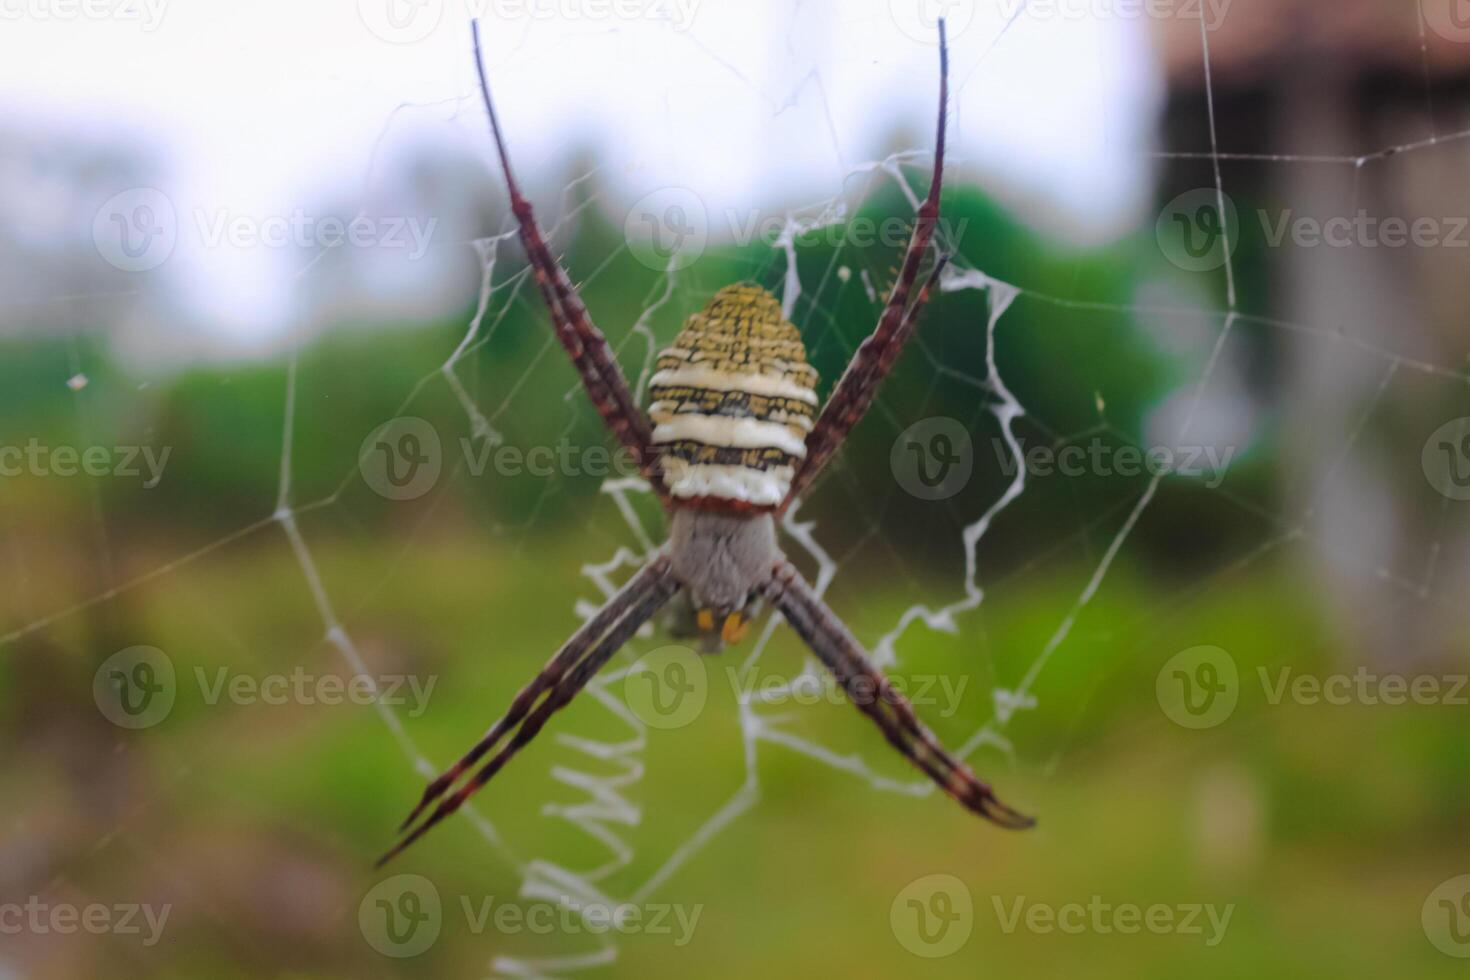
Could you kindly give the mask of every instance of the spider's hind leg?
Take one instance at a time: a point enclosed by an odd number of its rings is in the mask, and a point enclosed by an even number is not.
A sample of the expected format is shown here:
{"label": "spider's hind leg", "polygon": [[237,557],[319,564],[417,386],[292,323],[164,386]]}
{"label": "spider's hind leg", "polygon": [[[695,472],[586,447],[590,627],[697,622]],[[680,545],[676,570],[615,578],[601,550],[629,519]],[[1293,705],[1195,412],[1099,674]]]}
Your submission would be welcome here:
{"label": "spider's hind leg", "polygon": [[813,652],[836,677],[851,701],[876,723],[889,743],[963,807],[1007,829],[1027,829],[1036,821],[1001,802],[987,784],[977,778],[964,763],[952,755],[918,719],[908,701],[870,661],[840,619],[821,600],[789,562],[779,562],[764,592]]}
{"label": "spider's hind leg", "polygon": [[[432,782],[400,830],[405,832],[431,804],[438,803],[429,816],[376,863],[380,867],[424,835],[429,829],[454,812],[538,734],[551,715],[569,703],[599,669],[668,601],[678,587],[671,574],[671,562],[662,554],[633,577],[614,597],[572,636],[531,682],[519,692],[504,715],[466,755]],[[460,778],[514,729],[509,739],[458,791],[445,796]]]}

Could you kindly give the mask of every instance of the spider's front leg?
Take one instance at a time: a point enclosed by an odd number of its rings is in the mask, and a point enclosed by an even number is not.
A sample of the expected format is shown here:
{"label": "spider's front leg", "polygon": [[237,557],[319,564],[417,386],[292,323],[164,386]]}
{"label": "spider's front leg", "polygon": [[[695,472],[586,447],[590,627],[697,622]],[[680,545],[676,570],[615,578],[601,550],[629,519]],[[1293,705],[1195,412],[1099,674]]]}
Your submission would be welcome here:
{"label": "spider's front leg", "polygon": [[830,669],[854,704],[877,724],[889,743],[965,808],[1007,829],[1027,829],[1036,821],[1001,803],[988,785],[976,778],[969,768],[944,748],[916,716],[911,705],[878,668],[872,664],[840,619],[826,606],[790,563],[782,560],[762,591],[818,658]]}
{"label": "spider's front leg", "polygon": [[[649,563],[572,636],[529,685],[517,694],[503,718],[458,762],[431,783],[399,831],[406,831],[427,807],[438,801],[430,816],[377,862],[378,868],[411,845],[442,820],[454,812],[544,728],[551,715],[569,703],[599,669],[672,597],[678,586],[671,573],[671,561],[662,554]],[[514,729],[509,741],[453,795],[444,796],[460,778]]]}
{"label": "spider's front leg", "polygon": [[554,258],[533,213],[531,203],[523,196],[515,179],[490,92],[481,54],[478,21],[472,21],[475,59],[480,86],[521,239],[531,265],[536,284],[551,316],[555,335],[568,354],[603,422],[634,457],[640,470],[666,505],[669,499],[650,422],[639,406],[606,338],[593,322],[563,265]]}
{"label": "spider's front leg", "polygon": [[928,195],[919,208],[916,224],[899,273],[874,333],[861,343],[805,440],[806,454],[796,470],[780,510],[784,512],[809,485],[867,411],[877,391],[917,326],[918,319],[949,258],[942,255],[920,286],[919,273],[936,231],[943,174],[948,90],[948,53],[944,19],[939,19],[941,81],[934,162]]}

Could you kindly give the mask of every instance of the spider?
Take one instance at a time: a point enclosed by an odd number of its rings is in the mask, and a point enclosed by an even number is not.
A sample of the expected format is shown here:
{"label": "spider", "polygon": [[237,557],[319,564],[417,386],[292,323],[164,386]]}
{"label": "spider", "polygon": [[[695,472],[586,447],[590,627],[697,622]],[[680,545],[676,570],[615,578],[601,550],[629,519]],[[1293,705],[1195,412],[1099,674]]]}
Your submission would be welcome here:
{"label": "spider", "polygon": [[[704,311],[691,315],[671,346],[660,353],[650,385],[650,408],[641,412],[603,334],[594,326],[565,269],[553,256],[514,175],[485,74],[477,22],[471,26],[480,87],[521,240],[554,328],[603,421],[633,457],[670,515],[670,538],[651,560],[570,638],[511,703],[507,712],[463,758],[430,783],[401,828],[401,840],[377,862],[380,867],[453,813],[537,735],[555,712],[567,705],[643,624],[678,596],[674,632],[699,639],[703,652],[714,653],[739,641],[762,599],[772,604],[834,676],[857,707],[874,721],[891,745],[965,808],[1003,827],[1023,830],[1035,822],[1000,802],[989,787],[943,747],[778,547],[775,521],[818,474],[866,411],[909,337],[948,257],[940,254],[925,280],[914,289],[939,216],[948,85],[948,55],[944,21],[939,20],[940,102],[932,178],[895,283],[873,335],[863,341],[819,414],[816,379],[796,327],[784,319],[779,301],[759,285],[741,284],[719,290]],[[498,745],[496,753],[450,794],[455,785]]]}

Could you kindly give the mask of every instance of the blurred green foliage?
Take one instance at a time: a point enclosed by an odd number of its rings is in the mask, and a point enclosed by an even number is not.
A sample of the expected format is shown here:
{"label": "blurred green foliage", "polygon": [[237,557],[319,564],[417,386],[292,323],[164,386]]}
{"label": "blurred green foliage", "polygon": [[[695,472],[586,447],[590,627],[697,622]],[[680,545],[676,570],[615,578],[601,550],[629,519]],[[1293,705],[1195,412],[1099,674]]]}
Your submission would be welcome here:
{"label": "blurred green foliage", "polygon": [[[1340,667],[1340,637],[1302,596],[1298,572],[1278,559],[1237,564],[1261,539],[1261,527],[1190,480],[1166,479],[1127,548],[1004,732],[1014,753],[982,748],[971,761],[1007,798],[1042,818],[1036,833],[1005,836],[939,798],[878,792],[832,766],[769,743],[760,748],[756,809],[719,834],[653,897],[705,909],[688,947],[647,935],[621,938],[615,976],[840,975],[1210,977],[1459,976],[1459,965],[1426,943],[1418,918],[1424,894],[1470,861],[1463,835],[1470,754],[1453,710],[1271,706],[1251,681],[1227,724],[1197,732],[1170,723],[1155,700],[1155,675],[1174,652],[1206,642],[1229,650],[1247,679],[1259,668],[1325,672]],[[7,530],[21,570],[2,602],[10,629],[30,625],[0,656],[0,785],[33,873],[56,894],[175,903],[167,943],[145,951],[117,936],[81,943],[58,975],[335,977],[484,975],[494,955],[588,953],[587,938],[473,935],[457,912],[459,898],[516,901],[516,866],[464,816],[446,825],[394,870],[429,875],[455,913],[429,954],[399,963],[376,955],[358,933],[358,901],[379,879],[368,867],[423,782],[381,718],[365,707],[206,704],[191,681],[197,673],[345,672],[302,566],[270,516],[276,508],[288,372],[282,359],[195,365],[175,377],[139,378],[111,357],[105,335],[9,343],[0,371],[4,439],[170,446],[167,478],[150,490],[129,481],[7,480]],[[592,598],[582,567],[634,542],[594,476],[482,478],[455,471],[424,500],[396,504],[374,495],[356,473],[364,438],[397,414],[429,418],[448,447],[471,435],[469,419],[437,372],[463,336],[470,310],[432,325],[344,324],[301,348],[296,372],[291,504],[332,609],[372,670],[437,678],[429,710],[403,720],[406,735],[435,763],[456,757],[572,629],[574,600]],[[830,600],[865,641],[891,628],[908,606],[957,600],[963,562],[957,535],[1005,490],[986,375],[988,297],[971,290],[940,295],[877,407],[804,511],[842,568]],[[1141,444],[1147,412],[1188,379],[1127,312],[1149,267],[1131,241],[1091,253],[1056,248],[969,189],[945,196],[966,264],[1024,288],[995,333],[1003,379],[1028,412],[1017,428],[1032,443],[1090,437]],[[915,626],[902,639],[899,677],[936,673],[968,679],[961,711],[927,719],[950,742],[965,739],[1046,650],[1147,481],[1097,475],[1035,479],[986,536],[978,575],[987,599],[950,634]],[[625,789],[642,821],[616,830],[634,845],[636,864],[607,882],[614,895],[642,882],[736,792],[745,776],[737,707],[724,675],[739,651],[711,663],[711,704],[692,727],[648,735],[642,776]],[[509,446],[606,441],[532,295],[498,290],[475,349],[453,369]],[[515,856],[585,869],[607,859],[606,849],[546,808],[582,800],[554,767],[615,772],[549,732],[479,800]],[[873,323],[897,252],[852,249],[819,234],[797,243],[804,293],[794,313],[827,386]],[[991,902],[1087,903],[1095,894],[1114,902],[1216,903],[1235,907],[1227,940],[1212,948],[1193,936],[1004,933]],[[590,308],[632,372],[647,352],[632,326],[667,283],[623,250],[619,229],[590,208],[564,247]],[[186,683],[177,708],[157,729],[129,734],[106,725],[90,700],[93,671],[113,651],[141,642],[166,650]],[[965,421],[976,441],[976,477],[956,499],[928,504],[896,491],[887,460],[897,432],[936,414]],[[923,962],[904,950],[889,925],[890,903],[909,882],[932,872],[958,875],[976,900],[975,935],[951,958]],[[779,286],[783,256],[758,244],[713,252],[684,273],[649,325],[661,342],[720,285],[745,278]],[[901,780],[911,777],[854,710],[822,705],[792,724],[804,736]],[[631,737],[607,709],[583,698],[552,724],[558,732],[611,740]],[[1273,460],[1261,454],[1231,471],[1228,491],[1273,511]],[[781,630],[761,669],[794,673],[801,652]],[[873,219],[907,213],[898,194],[875,194],[859,214]],[[79,369],[89,380],[79,397],[63,385]]]}

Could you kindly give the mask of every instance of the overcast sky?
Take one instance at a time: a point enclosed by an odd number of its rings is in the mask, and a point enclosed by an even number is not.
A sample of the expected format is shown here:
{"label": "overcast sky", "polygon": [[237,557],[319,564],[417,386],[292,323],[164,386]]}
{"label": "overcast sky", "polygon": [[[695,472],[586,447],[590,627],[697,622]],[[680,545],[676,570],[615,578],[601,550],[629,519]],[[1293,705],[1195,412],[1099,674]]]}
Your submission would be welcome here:
{"label": "overcast sky", "polygon": [[167,194],[182,216],[173,270],[184,270],[204,319],[224,331],[270,331],[289,321],[291,268],[278,249],[203,245],[199,215],[242,215],[259,221],[332,200],[370,199],[368,166],[378,141],[441,140],[489,160],[485,127],[474,84],[467,19],[482,15],[490,75],[516,159],[527,181],[536,181],[538,164],[564,167],[572,147],[594,150],[609,194],[632,200],[655,188],[673,184],[694,189],[713,212],[836,197],[845,170],[873,158],[899,126],[920,150],[930,149],[937,82],[936,52],[923,8],[950,9],[953,83],[950,149],[956,170],[982,182],[1021,217],[1077,242],[1100,242],[1135,225],[1150,192],[1147,156],[1162,86],[1142,21],[1116,17],[1063,16],[1055,3],[1015,15],[1019,0],[564,0],[258,0],[237,4],[198,0],[0,0],[0,110],[8,126],[109,134],[163,148],[171,170]]}

